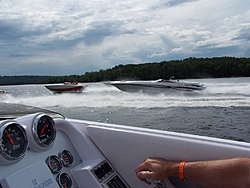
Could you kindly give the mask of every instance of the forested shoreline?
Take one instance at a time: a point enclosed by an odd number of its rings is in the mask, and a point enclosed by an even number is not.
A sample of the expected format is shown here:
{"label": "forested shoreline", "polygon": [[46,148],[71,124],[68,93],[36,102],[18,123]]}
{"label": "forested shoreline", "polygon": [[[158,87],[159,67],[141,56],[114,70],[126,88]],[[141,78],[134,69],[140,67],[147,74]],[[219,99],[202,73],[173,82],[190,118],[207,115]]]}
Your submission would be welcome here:
{"label": "forested shoreline", "polygon": [[31,75],[23,76],[0,76],[0,85],[11,85],[32,84],[36,84],[59,83],[67,81],[90,82],[96,82],[128,79],[133,80],[152,80],[162,78],[168,78],[173,76],[179,79],[209,78],[241,77],[250,77],[250,58],[221,57],[207,58],[199,58],[192,57],[185,59],[181,60],[177,60],[157,62],[152,63],[136,64],[119,65],[109,69],[92,72],[87,72],[82,75],[49,76],[35,76]]}

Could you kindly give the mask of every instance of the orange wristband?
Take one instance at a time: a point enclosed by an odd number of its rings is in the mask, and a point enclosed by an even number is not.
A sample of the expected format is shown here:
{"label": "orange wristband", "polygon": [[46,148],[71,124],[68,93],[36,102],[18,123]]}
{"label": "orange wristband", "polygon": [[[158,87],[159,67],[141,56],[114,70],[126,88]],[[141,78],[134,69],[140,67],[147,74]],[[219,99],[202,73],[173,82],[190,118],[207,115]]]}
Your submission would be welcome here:
{"label": "orange wristband", "polygon": [[184,161],[180,163],[179,168],[179,177],[183,182],[185,180],[184,173],[184,167],[186,163],[186,161],[185,163]]}

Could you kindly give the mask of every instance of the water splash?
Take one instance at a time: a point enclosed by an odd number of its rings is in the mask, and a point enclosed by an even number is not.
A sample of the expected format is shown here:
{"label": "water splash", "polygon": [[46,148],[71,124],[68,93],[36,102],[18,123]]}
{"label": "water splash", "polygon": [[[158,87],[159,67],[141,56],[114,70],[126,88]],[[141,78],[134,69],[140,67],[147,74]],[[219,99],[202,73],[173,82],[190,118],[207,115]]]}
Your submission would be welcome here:
{"label": "water splash", "polygon": [[[230,106],[250,106],[250,78],[243,78],[239,79],[209,79],[197,80],[207,85],[207,89],[201,92],[183,93],[176,92],[175,94],[162,93],[155,95],[149,95],[141,93],[129,93],[123,92],[112,86],[108,86],[101,83],[90,83],[86,89],[80,94],[53,94],[41,85],[8,86],[0,88],[9,92],[11,94],[3,99],[0,97],[0,101],[25,104],[44,108],[51,107],[64,107],[68,108],[77,107],[91,107],[95,108],[112,107],[131,107],[135,108],[176,107],[182,106],[183,107],[192,107],[215,106],[227,107]],[[196,79],[191,81],[197,81]]]}

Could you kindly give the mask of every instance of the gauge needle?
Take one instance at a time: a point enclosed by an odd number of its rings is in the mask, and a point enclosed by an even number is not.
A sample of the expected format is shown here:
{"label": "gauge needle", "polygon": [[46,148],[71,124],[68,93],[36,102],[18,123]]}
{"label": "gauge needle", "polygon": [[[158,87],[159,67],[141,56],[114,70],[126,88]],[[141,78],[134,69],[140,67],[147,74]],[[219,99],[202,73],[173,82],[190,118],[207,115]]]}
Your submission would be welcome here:
{"label": "gauge needle", "polygon": [[48,122],[46,122],[41,131],[41,134],[43,134],[47,125],[48,125]]}
{"label": "gauge needle", "polygon": [[63,185],[64,188],[68,187],[67,186],[67,181],[65,181],[65,183]]}
{"label": "gauge needle", "polygon": [[7,130],[7,128],[5,131],[9,139],[11,144],[14,145],[14,142],[9,133]]}

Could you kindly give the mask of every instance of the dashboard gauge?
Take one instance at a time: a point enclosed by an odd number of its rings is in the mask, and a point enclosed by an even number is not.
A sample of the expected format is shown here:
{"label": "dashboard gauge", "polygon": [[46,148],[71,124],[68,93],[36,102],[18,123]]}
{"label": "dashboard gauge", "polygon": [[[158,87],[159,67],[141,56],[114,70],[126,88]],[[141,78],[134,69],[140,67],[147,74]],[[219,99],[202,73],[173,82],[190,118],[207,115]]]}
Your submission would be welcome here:
{"label": "dashboard gauge", "polygon": [[37,116],[34,121],[33,124],[32,130],[34,138],[37,144],[41,146],[42,147],[48,147],[52,145],[56,137],[56,130],[54,121],[50,116],[43,114],[41,114]]}
{"label": "dashboard gauge", "polygon": [[73,187],[73,183],[71,177],[66,173],[61,173],[63,174],[59,174],[56,179],[57,179],[58,185],[59,183],[60,188],[71,188]]}
{"label": "dashboard gauge", "polygon": [[46,163],[50,169],[53,174],[59,173],[61,171],[62,167],[62,163],[60,159],[56,155],[52,155],[50,156],[46,159]]}
{"label": "dashboard gauge", "polygon": [[70,151],[66,150],[62,150],[58,155],[61,160],[63,164],[63,166],[68,167],[72,165],[74,161],[74,158]]}
{"label": "dashboard gauge", "polygon": [[0,150],[1,154],[5,159],[10,160],[16,160],[22,158],[25,154],[27,148],[28,142],[27,136],[24,128],[18,123],[14,121],[7,121],[5,124],[4,122],[0,128]]}

